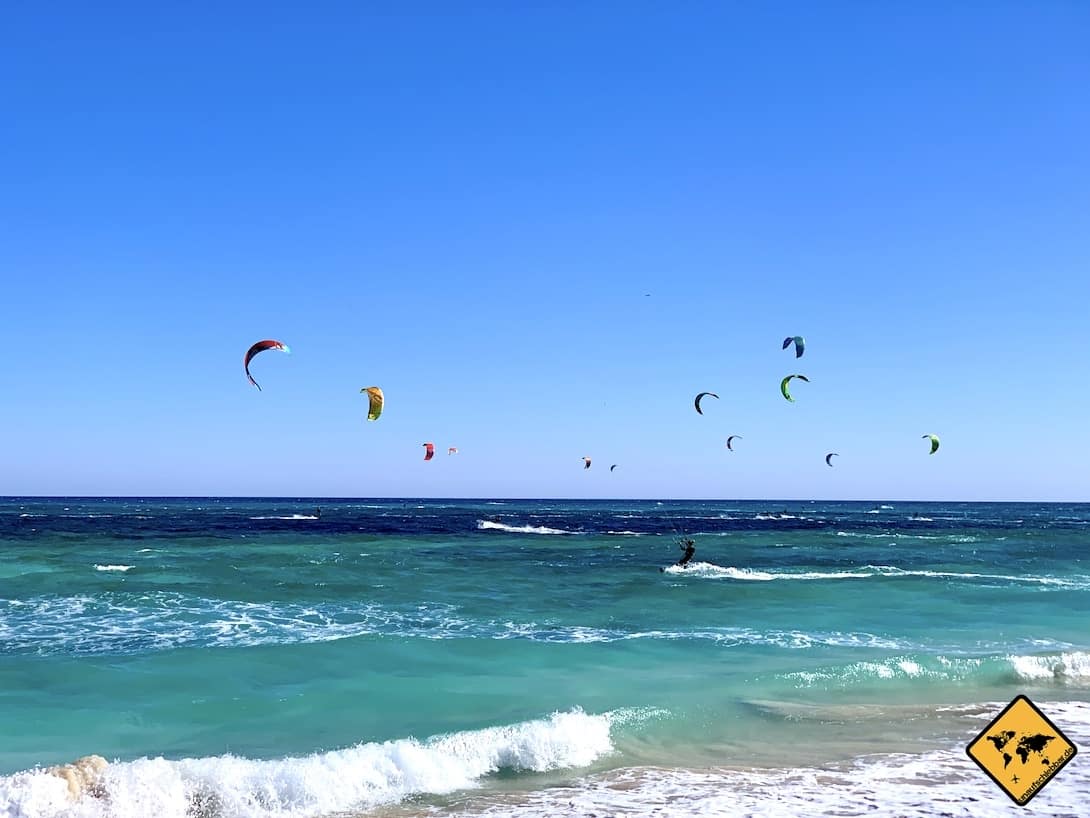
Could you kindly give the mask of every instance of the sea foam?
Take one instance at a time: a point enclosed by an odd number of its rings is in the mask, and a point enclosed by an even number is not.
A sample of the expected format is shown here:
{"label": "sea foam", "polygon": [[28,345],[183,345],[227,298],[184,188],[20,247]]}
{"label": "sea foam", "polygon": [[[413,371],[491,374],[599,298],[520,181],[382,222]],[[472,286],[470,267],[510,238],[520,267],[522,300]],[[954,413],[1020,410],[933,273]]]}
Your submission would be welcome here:
{"label": "sea foam", "polygon": [[835,689],[895,681],[958,683],[974,681],[990,684],[1031,684],[1036,687],[1061,686],[1080,689],[1090,687],[1090,652],[1066,651],[1061,653],[972,656],[912,654],[793,672],[784,674],[784,678],[794,681],[797,687]]}
{"label": "sea foam", "polygon": [[85,797],[75,804],[68,800],[65,781],[37,769],[0,778],[0,815],[4,818],[169,818],[281,818],[322,815],[394,803],[415,794],[441,794],[477,786],[485,776],[498,771],[535,772],[584,767],[611,752],[610,725],[633,717],[624,711],[592,716],[577,708],[537,720],[434,737],[424,741],[409,738],[278,760],[256,760],[229,755],[172,761],[160,757],[112,763],[102,776],[105,798]]}
{"label": "sea foam", "polygon": [[574,534],[579,532],[541,526],[534,526],[530,525],[514,526],[487,520],[477,520],[477,528],[480,530],[496,530],[512,533],[554,535]]}
{"label": "sea foam", "polygon": [[962,580],[995,580],[1013,583],[1025,583],[1062,588],[1085,589],[1090,588],[1090,577],[1081,576],[1066,578],[1031,575],[1012,575],[965,572],[905,569],[889,565],[869,565],[842,571],[765,571],[746,567],[720,566],[712,563],[696,561],[685,566],[673,565],[663,568],[669,574],[715,579],[727,579],[748,581],[799,580],[823,580],[907,577],[936,578]]}
{"label": "sea foam", "polygon": [[[716,768],[695,770],[657,767],[629,767],[588,775],[570,782],[525,793],[482,793],[459,802],[458,815],[486,818],[552,818],[556,816],[625,816],[629,818],[680,818],[684,816],[790,818],[801,816],[867,816],[875,818],[929,818],[938,814],[955,818],[976,818],[983,815],[1019,818],[1031,813],[1036,818],[1079,818],[1088,814],[1090,779],[1074,760],[1048,783],[1029,808],[1015,806],[991,780],[966,758],[963,744],[955,747],[921,753],[887,753],[862,756],[843,764],[790,768]],[[1090,741],[1090,706],[1083,702],[1049,702],[1043,707],[1079,747]],[[983,727],[1007,702],[990,702],[961,708]]]}

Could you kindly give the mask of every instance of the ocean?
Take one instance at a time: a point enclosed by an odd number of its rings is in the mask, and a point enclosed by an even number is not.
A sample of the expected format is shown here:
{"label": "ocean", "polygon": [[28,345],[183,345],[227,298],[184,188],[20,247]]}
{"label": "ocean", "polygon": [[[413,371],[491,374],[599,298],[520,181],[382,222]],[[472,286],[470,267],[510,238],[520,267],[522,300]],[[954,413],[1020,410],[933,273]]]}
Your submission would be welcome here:
{"label": "ocean", "polygon": [[[525,816],[1090,815],[1090,505],[799,501],[622,501],[165,498],[2,498],[0,502],[0,815],[4,818],[275,818],[449,815]],[[1026,694],[1082,751],[1023,809],[1018,807],[965,755],[966,746],[1016,694]],[[42,770],[90,754],[108,759],[100,793],[72,801],[63,780]],[[692,563],[674,567],[686,536],[697,543]]]}

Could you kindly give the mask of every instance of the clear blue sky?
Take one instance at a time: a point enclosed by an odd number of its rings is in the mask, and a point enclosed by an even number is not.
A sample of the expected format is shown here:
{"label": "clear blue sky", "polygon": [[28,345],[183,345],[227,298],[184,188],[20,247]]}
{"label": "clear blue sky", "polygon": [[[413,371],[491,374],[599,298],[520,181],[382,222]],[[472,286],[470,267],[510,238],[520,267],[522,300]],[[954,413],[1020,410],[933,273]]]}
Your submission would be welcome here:
{"label": "clear blue sky", "polygon": [[[1090,9],[1084,2],[854,3],[113,3],[18,3],[6,7],[0,41],[0,341],[5,349],[0,382],[0,493],[418,496],[1031,499],[1090,500],[1090,385],[1086,317],[1090,296]],[[252,365],[263,392],[245,382],[242,353],[261,338],[283,339],[294,354],[264,353]],[[388,408],[378,423],[366,423],[362,386],[383,386]],[[777,391],[781,376],[806,373],[791,405]],[[801,361],[779,346],[794,333],[808,339]],[[691,401],[703,389],[719,393],[698,417]],[[928,456],[927,431],[943,437],[939,454]],[[424,464],[421,442],[434,440],[440,453]]]}

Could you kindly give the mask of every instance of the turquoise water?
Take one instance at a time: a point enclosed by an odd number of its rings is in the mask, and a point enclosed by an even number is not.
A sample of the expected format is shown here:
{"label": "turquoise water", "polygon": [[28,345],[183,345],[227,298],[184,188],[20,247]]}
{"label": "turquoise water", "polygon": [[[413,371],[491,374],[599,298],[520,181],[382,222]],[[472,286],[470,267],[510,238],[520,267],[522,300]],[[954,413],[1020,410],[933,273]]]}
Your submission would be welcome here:
{"label": "turquoise water", "polygon": [[[1090,718],[1090,511],[1089,505],[755,502],[114,499],[0,499],[0,725],[0,815],[66,814],[37,778],[12,774],[94,753],[110,759],[117,797],[85,814],[185,813],[195,791],[214,792],[222,815],[298,815],[450,808],[469,793],[495,811],[517,792],[532,800],[560,783],[658,768],[674,775],[720,767],[787,771],[852,761],[869,754],[944,752],[973,738],[989,705],[1023,693],[1061,709],[1078,735]],[[674,568],[680,536],[694,537],[698,551],[689,567]],[[1061,775],[1084,784],[1087,775],[1074,765]]]}

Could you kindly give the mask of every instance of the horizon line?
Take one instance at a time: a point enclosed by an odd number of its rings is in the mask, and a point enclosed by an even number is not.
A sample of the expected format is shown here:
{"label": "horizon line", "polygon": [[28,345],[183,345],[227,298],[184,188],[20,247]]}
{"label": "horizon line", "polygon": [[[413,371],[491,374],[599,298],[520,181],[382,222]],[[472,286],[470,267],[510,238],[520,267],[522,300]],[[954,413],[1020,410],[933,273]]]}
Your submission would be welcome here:
{"label": "horizon line", "polygon": [[597,498],[558,497],[450,496],[358,496],[310,495],[190,495],[180,494],[158,495],[99,495],[69,494],[65,495],[30,494],[26,495],[0,495],[0,501],[25,500],[218,500],[270,500],[295,502],[312,501],[340,502],[347,501],[459,501],[463,502],[484,501],[528,502],[546,501],[559,502],[670,502],[674,503],[697,502],[823,503],[945,503],[986,504],[1052,504],[1083,505],[1090,504],[1090,500],[1044,500],[1036,499],[1000,500],[911,499],[905,498],[726,498],[631,497]]}

